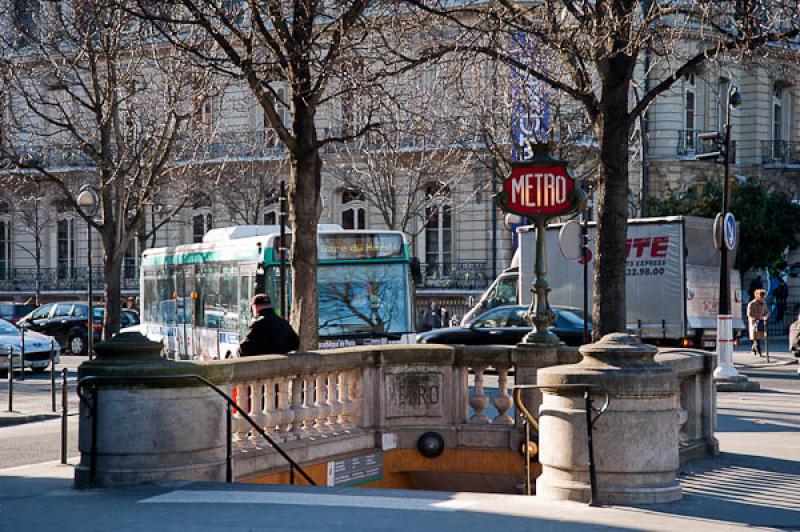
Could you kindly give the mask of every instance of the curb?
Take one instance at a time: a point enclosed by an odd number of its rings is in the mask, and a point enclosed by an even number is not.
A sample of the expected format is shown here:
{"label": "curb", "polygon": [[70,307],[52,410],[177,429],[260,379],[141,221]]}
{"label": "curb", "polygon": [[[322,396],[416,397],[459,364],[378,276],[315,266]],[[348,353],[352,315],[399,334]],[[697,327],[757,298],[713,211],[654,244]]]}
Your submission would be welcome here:
{"label": "curb", "polygon": [[9,413],[7,414],[0,414],[0,427],[7,426],[11,426],[47,420],[61,418],[60,414],[55,413],[39,414],[17,414]]}

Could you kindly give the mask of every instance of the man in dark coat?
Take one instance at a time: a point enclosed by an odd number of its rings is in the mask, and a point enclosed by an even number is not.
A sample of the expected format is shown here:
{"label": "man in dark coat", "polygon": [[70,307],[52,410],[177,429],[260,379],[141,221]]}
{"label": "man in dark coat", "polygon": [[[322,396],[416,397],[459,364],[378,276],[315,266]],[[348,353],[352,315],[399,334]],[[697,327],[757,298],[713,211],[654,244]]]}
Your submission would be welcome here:
{"label": "man in dark coat", "polygon": [[283,354],[299,349],[299,337],[288,322],[275,314],[269,297],[265,294],[256,294],[251,301],[251,306],[254,319],[246,336],[239,346],[239,353],[241,357],[265,354]]}

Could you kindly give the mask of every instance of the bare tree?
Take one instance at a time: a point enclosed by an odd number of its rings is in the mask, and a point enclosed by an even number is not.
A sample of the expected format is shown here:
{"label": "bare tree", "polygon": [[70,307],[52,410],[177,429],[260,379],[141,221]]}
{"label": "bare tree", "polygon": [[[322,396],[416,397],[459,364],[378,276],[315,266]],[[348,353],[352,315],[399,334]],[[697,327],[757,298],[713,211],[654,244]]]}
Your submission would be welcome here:
{"label": "bare tree", "polygon": [[24,243],[14,239],[14,246],[31,257],[34,263],[34,301],[36,305],[40,305],[42,285],[42,268],[44,237],[46,231],[50,228],[53,221],[52,211],[49,207],[46,191],[37,188],[21,187],[12,191],[14,199],[13,210],[15,216],[19,216],[16,226],[20,229],[22,233],[30,235],[32,243]]}
{"label": "bare tree", "polygon": [[[599,145],[600,159],[598,182],[598,234],[595,253],[594,313],[594,337],[626,329],[625,282],[626,239],[629,187],[629,136],[636,120],[658,96],[668,90],[674,83],[706,62],[720,56],[741,59],[752,53],[769,53],[768,44],[780,45],[797,38],[800,27],[800,6],[796,0],[780,0],[765,2],[761,0],[662,2],[629,0],[609,1],[542,0],[534,3],[506,1],[454,5],[449,1],[410,0],[426,16],[434,15],[454,33],[448,41],[431,42],[427,54],[439,55],[446,51],[489,58],[516,69],[569,96],[582,107],[588,124],[593,128]],[[526,61],[518,55],[520,38],[555,61]],[[640,65],[656,80],[648,86],[640,88],[640,98],[634,103],[631,96]]]}
{"label": "bare tree", "polygon": [[[190,187],[178,185],[184,174],[174,163],[177,158],[189,158],[194,145],[181,136],[209,84],[209,74],[193,68],[185,59],[157,39],[151,27],[104,0],[68,0],[53,3],[32,2],[33,9],[22,17],[18,16],[16,3],[4,2],[4,14],[13,31],[4,31],[2,70],[10,104],[8,121],[0,152],[3,163],[10,169],[1,176],[7,184],[15,180],[33,186],[48,185],[101,236],[103,255],[105,313],[104,334],[106,338],[120,330],[121,266],[129,243],[142,222],[147,207],[165,189],[174,197],[183,193]],[[76,203],[76,194],[82,181],[91,183],[98,190],[99,206],[98,217],[89,217]],[[178,198],[168,216],[174,215],[182,204]]]}
{"label": "bare tree", "polygon": [[[374,53],[375,42],[368,39],[381,24],[383,10],[366,11],[368,7],[380,5],[366,0],[338,0],[330,2],[303,0],[280,2],[269,0],[251,0],[247,2],[219,2],[215,0],[172,0],[158,3],[130,0],[129,7],[144,19],[156,21],[163,35],[180,49],[186,51],[199,63],[245,83],[262,109],[270,127],[288,152],[291,170],[288,190],[290,223],[293,234],[290,255],[292,284],[291,321],[301,339],[300,349],[314,349],[318,344],[317,254],[317,227],[321,211],[320,193],[322,160],[319,153],[326,145],[355,138],[376,126],[369,113],[347,130],[320,134],[324,126],[318,113],[328,102],[345,100],[352,86],[342,80],[352,68],[370,68],[370,63],[360,59]],[[282,111],[288,111],[289,120],[285,123]]]}

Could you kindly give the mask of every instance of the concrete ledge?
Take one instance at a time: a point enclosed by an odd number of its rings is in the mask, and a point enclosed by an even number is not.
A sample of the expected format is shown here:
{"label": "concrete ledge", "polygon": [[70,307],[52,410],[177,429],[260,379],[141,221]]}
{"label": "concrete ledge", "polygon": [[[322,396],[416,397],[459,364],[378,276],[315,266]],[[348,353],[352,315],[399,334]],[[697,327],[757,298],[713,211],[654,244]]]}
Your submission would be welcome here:
{"label": "concrete ledge", "polygon": [[715,384],[717,392],[751,392],[760,391],[760,384],[756,381],[750,381],[745,378],[742,380],[716,380]]}
{"label": "concrete ledge", "polygon": [[59,418],[61,414],[55,413],[21,414],[21,413],[7,412],[0,415],[0,427],[5,426],[10,426]]}

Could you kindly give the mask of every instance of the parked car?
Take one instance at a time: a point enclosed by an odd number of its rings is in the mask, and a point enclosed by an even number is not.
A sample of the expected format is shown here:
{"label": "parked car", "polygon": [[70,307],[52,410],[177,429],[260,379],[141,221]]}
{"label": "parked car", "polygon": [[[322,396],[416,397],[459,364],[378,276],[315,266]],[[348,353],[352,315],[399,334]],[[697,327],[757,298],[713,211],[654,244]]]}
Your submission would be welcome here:
{"label": "parked car", "polygon": [[[26,331],[24,340],[25,346],[25,355],[24,360],[25,368],[29,368],[34,372],[43,372],[50,366],[50,351],[52,346],[54,363],[59,364],[61,348],[55,338],[32,331]],[[22,331],[6,320],[0,319],[0,372],[6,374],[9,367],[9,347],[12,351],[14,367],[19,368],[21,361],[22,341]]]}
{"label": "parked car", "polygon": [[[55,337],[64,350],[68,350],[73,354],[83,355],[87,354],[88,304],[83,302],[56,302],[43,305],[21,319],[18,324],[22,327]],[[103,308],[93,307],[92,329],[94,334],[94,341],[100,341],[102,331],[103,313]]]}
{"label": "parked car", "polygon": [[[528,306],[513,305],[497,307],[481,314],[464,326],[436,329],[418,335],[416,340],[420,343],[483,345],[494,344],[512,345],[520,342],[523,338],[532,328],[525,317],[529,310]],[[554,307],[556,318],[554,325],[550,330],[554,333],[564,342],[569,345],[577,346],[582,344],[584,322],[579,310],[560,307]]]}
{"label": "parked car", "polygon": [[16,324],[22,317],[31,312],[36,308],[36,305],[23,303],[11,302],[0,302],[0,318],[14,324]]}

